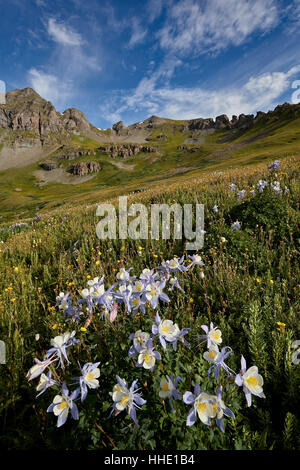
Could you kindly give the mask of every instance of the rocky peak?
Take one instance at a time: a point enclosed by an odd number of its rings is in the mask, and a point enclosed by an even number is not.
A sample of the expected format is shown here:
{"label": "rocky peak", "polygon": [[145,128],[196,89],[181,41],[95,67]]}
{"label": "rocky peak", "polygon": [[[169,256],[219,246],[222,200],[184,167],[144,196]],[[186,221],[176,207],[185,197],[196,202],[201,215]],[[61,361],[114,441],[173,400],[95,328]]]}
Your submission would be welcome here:
{"label": "rocky peak", "polygon": [[118,132],[124,128],[124,124],[123,121],[120,121],[116,123],[112,126],[112,129],[118,133],[120,133]]}
{"label": "rocky peak", "polygon": [[62,118],[64,125],[68,130],[72,130],[76,128],[85,131],[90,129],[90,125],[88,120],[84,113],[75,108],[69,108],[63,112]]}

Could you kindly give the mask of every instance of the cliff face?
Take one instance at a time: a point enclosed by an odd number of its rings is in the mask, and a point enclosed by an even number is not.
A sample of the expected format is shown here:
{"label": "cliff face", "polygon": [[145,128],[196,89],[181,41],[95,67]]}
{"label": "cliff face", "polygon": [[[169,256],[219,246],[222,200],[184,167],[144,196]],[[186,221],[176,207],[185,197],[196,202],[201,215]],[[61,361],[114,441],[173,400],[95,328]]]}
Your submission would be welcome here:
{"label": "cliff face", "polygon": [[50,102],[45,100],[31,88],[11,91],[6,94],[6,103],[0,106],[0,128],[23,131],[28,131],[40,137],[42,143],[49,139],[50,134],[53,140],[55,134],[66,135],[70,131],[89,131],[90,125],[85,115],[80,111],[74,108],[68,109],[61,115]]}

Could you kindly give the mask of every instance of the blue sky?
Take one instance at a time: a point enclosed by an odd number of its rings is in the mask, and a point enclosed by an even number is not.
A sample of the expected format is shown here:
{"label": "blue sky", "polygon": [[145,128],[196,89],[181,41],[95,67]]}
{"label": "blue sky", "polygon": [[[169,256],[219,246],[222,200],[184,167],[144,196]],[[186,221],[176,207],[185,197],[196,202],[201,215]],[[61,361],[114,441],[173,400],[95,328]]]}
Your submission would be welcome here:
{"label": "blue sky", "polygon": [[7,91],[17,88],[31,87],[54,104],[60,113],[69,107],[75,107],[83,111],[96,127],[105,128],[122,119],[126,125],[143,120],[153,114],[174,119],[189,119],[199,117],[214,117],[224,112],[228,115],[268,110],[285,101],[292,102],[293,83],[300,79],[300,0],[51,0],[0,0],[0,79],[6,83]]}

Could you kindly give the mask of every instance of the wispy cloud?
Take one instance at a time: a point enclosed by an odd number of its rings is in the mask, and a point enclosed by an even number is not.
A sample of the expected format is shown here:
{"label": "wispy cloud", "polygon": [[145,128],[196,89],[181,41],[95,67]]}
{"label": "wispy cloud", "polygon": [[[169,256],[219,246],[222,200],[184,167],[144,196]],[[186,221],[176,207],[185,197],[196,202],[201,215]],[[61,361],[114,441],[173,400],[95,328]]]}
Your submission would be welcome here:
{"label": "wispy cloud", "polygon": [[60,80],[57,76],[44,72],[35,68],[31,68],[28,73],[29,79],[34,90],[41,95],[41,96],[49,101],[56,103],[56,105],[62,104],[69,99],[71,95],[72,85],[70,82]]}
{"label": "wispy cloud", "polygon": [[184,55],[188,54],[215,53],[225,49],[230,45],[237,46],[246,41],[254,32],[263,34],[278,24],[279,17],[277,4],[275,0],[211,0],[207,2],[200,2],[196,0],[183,0],[172,4],[168,10],[165,25],[158,31],[157,35],[161,48],[175,54]]}
{"label": "wispy cloud", "polygon": [[54,18],[48,18],[48,33],[52,40],[61,45],[74,47],[75,46],[81,46],[84,42],[80,34],[74,31],[71,27],[67,26],[64,22],[59,22]]}
{"label": "wispy cloud", "polygon": [[147,29],[142,25],[140,21],[137,17],[133,17],[131,23],[131,34],[130,39],[128,45],[129,49],[134,47],[138,44],[142,42],[147,34]]}
{"label": "wispy cloud", "polygon": [[39,67],[32,67],[28,72],[28,78],[31,85],[41,96],[53,102],[56,107],[62,108],[76,96],[80,95],[80,87],[83,80],[88,77],[91,72],[96,73],[102,69],[98,57],[89,54],[88,43],[76,30],[66,23],[51,16],[46,22],[47,39],[51,39],[54,43],[51,54],[46,64],[43,64]]}
{"label": "wispy cloud", "polygon": [[[300,70],[300,64],[285,72],[266,73],[252,77],[238,89],[233,87],[214,90],[209,90],[199,87],[188,88],[184,87],[159,87],[155,86],[156,81],[149,78],[148,81],[143,80],[135,91],[130,95],[118,97],[118,102],[122,104],[117,108],[110,107],[109,117],[120,119],[125,112],[138,109],[150,114],[157,114],[161,116],[176,119],[190,119],[200,117],[213,117],[225,113],[229,115],[244,113],[255,113],[256,111],[274,107],[277,103],[278,98],[290,88],[292,79]],[[109,110],[109,103],[105,102],[105,110]],[[117,100],[110,104],[116,104]]]}

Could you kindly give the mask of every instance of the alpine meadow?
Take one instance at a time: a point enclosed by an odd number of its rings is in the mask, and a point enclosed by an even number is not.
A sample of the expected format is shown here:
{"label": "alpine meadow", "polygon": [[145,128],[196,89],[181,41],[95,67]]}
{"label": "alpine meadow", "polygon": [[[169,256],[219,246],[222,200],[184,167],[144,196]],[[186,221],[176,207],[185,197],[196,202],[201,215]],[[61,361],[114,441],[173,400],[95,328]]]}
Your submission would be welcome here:
{"label": "alpine meadow", "polygon": [[[37,0],[0,2],[0,256],[0,449],[7,450],[101,451],[123,465],[122,455],[111,451],[144,451],[163,454],[169,451],[296,451],[300,449],[300,422],[299,225],[300,109],[299,0],[157,0],[118,2],[92,0],[83,5],[74,0],[48,2]],[[13,38],[9,26],[15,22],[16,34]]]}

